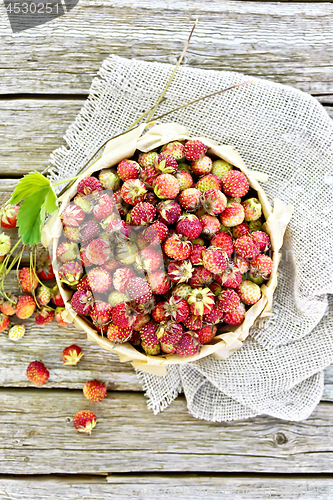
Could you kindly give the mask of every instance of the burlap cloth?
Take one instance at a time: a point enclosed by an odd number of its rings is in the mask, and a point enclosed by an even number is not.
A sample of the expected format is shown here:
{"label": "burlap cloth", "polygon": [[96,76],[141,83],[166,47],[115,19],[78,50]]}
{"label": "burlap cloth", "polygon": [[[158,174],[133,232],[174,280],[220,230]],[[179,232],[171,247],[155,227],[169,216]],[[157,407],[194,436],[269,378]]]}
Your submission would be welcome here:
{"label": "burlap cloth", "polygon": [[[191,135],[201,135],[236,148],[250,169],[268,174],[269,179],[264,188],[269,199],[278,198],[294,206],[294,213],[286,233],[278,283],[271,316],[255,324],[242,348],[226,360],[220,361],[210,357],[190,363],[168,366],[167,375],[161,377],[136,370],[148,397],[148,407],[157,413],[167,407],[180,392],[184,391],[189,411],[196,417],[214,421],[234,420],[265,414],[284,419],[299,420],[308,417],[319,401],[323,390],[323,369],[333,361],[333,298],[328,296],[333,293],[333,239],[331,225],[333,206],[333,127],[330,119],[318,102],[309,95],[285,86],[256,79],[251,84],[227,92],[171,114],[164,119],[186,125]],[[168,65],[123,59],[113,56],[104,61],[98,77],[94,79],[88,99],[73,125],[68,130],[65,138],[68,145],[55,151],[51,158],[53,165],[50,175],[53,182],[73,176],[106,139],[126,129],[137,117],[155,103],[173,69]],[[191,100],[243,81],[246,77],[232,72],[206,71],[180,67],[157,114],[161,114]]]}

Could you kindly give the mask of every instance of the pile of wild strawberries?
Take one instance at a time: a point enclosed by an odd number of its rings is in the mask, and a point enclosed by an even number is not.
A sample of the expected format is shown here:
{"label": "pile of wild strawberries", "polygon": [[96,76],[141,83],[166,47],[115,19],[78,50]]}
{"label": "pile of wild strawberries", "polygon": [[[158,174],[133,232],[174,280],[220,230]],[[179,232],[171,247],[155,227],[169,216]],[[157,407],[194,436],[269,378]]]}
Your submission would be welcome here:
{"label": "pile of wild strawberries", "polygon": [[[19,340],[24,336],[26,329],[25,324],[12,324],[11,317],[21,320],[26,320],[34,315],[37,325],[46,325],[55,319],[60,325],[65,326],[69,324],[64,315],[64,303],[57,286],[48,286],[44,281],[51,283],[55,276],[52,267],[51,259],[47,252],[41,252],[38,259],[36,269],[28,267],[22,267],[18,272],[18,280],[20,289],[22,293],[19,296],[11,293],[5,295],[0,298],[0,333],[8,329],[8,336],[10,340],[15,341]],[[5,229],[12,229],[16,227],[19,205],[13,206],[8,205],[2,209],[0,220],[1,227]],[[10,236],[3,231],[0,235],[0,278],[4,271],[4,260],[11,250],[12,245]]]}
{"label": "pile of wild strawberries", "polygon": [[57,258],[60,264],[59,277],[64,284],[74,290],[70,304],[75,312],[91,321],[98,332],[114,343],[129,342],[148,355],[175,353],[181,356],[190,356],[198,353],[202,346],[215,338],[218,324],[237,325],[242,323],[247,308],[258,301],[261,296],[260,284],[269,278],[274,263],[267,253],[270,247],[270,238],[262,229],[262,210],[256,192],[251,190],[246,176],[226,161],[208,156],[206,146],[199,140],[190,140],[183,143],[177,141],[164,145],[159,151],[137,152],[133,158],[122,160],[117,167],[100,171],[97,176],[84,177],[78,184],[76,196],[61,215],[63,226],[63,235],[57,250]]}

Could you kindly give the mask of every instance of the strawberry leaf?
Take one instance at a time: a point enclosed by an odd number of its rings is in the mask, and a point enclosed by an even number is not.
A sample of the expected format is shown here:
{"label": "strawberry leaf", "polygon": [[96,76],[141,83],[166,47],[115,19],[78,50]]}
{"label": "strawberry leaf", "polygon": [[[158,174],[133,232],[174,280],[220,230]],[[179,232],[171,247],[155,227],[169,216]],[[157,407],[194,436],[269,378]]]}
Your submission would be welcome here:
{"label": "strawberry leaf", "polygon": [[57,204],[57,197],[53,190],[51,184],[47,195],[45,200],[44,207],[46,212],[50,214],[51,214],[56,211],[58,207]]}
{"label": "strawberry leaf", "polygon": [[46,187],[51,188],[51,185],[49,180],[41,174],[37,172],[32,172],[23,177],[18,184],[15,189],[11,198],[10,203],[13,205],[15,205],[32,194],[41,189]]}

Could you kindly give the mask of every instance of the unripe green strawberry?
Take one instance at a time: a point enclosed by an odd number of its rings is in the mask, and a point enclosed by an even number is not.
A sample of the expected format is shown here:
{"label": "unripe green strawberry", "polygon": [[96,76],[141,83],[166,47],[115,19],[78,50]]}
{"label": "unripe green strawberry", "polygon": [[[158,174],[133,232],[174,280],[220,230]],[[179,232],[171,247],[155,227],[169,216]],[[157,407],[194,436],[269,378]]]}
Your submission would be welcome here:
{"label": "unripe green strawberry", "polygon": [[192,290],[192,288],[189,284],[185,283],[179,283],[174,287],[172,288],[172,292],[171,292],[173,296],[177,296],[182,298],[187,299]]}
{"label": "unripe green strawberry", "polygon": [[106,189],[116,191],[120,188],[121,182],[121,180],[118,174],[114,169],[110,168],[111,169],[107,169],[101,170],[101,171],[99,175],[99,179],[103,188]]}
{"label": "unripe green strawberry", "polygon": [[213,162],[212,173],[221,179],[222,179],[225,174],[233,168],[231,164],[225,161],[225,160],[220,159]]}
{"label": "unripe green strawberry", "polygon": [[11,248],[11,241],[10,237],[3,232],[0,235],[0,257],[3,257],[8,254]]}
{"label": "unripe green strawberry", "polygon": [[242,205],[244,209],[245,217],[245,221],[249,222],[250,221],[254,221],[260,218],[262,212],[262,208],[260,203],[258,199],[256,198],[250,198],[242,202]]}
{"label": "unripe green strawberry", "polygon": [[165,154],[170,156],[176,160],[179,161],[183,160],[185,157],[185,149],[183,144],[177,141],[176,141],[168,143],[161,148],[161,152]]}
{"label": "unripe green strawberry", "polygon": [[138,157],[138,162],[140,166],[144,168],[152,166],[154,166],[155,162],[155,158],[156,160],[158,156],[158,153],[153,151],[145,153],[140,153]]}
{"label": "unripe green strawberry", "polygon": [[208,190],[211,189],[217,189],[222,190],[222,183],[221,179],[212,173],[210,173],[199,179],[195,186],[195,188],[204,193]]}
{"label": "unripe green strawberry", "polygon": [[114,307],[118,304],[128,302],[130,301],[129,297],[127,296],[123,293],[116,291],[114,291],[110,293],[108,297],[108,303],[112,306],[110,307]]}
{"label": "unripe green strawberry", "polygon": [[50,302],[52,295],[51,289],[47,287],[47,286],[43,284],[38,287],[36,291],[36,298],[37,302],[40,306],[44,306],[48,304]]}
{"label": "unripe green strawberry", "polygon": [[180,171],[176,171],[175,176],[179,183],[180,189],[180,191],[184,191],[186,189],[192,188],[194,184],[193,179],[190,173],[184,170]]}
{"label": "unripe green strawberry", "polygon": [[25,332],[25,326],[22,324],[17,324],[10,328],[8,335],[9,339],[15,341],[19,340],[24,336]]}
{"label": "unripe green strawberry", "polygon": [[236,292],[237,292],[242,302],[248,305],[250,305],[254,304],[260,300],[261,296],[261,291],[259,286],[253,282],[248,280],[246,280],[241,282],[239,286],[236,288]]}

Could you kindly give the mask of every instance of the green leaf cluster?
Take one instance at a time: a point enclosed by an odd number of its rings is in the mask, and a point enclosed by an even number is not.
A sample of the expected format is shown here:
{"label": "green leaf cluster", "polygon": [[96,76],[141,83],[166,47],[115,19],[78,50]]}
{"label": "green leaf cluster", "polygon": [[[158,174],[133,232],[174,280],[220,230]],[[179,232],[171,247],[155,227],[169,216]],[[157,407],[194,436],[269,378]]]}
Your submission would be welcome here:
{"label": "green leaf cluster", "polygon": [[22,201],[19,210],[17,224],[19,228],[19,234],[25,244],[32,246],[39,243],[41,238],[41,230],[45,222],[46,213],[51,214],[57,210],[57,198],[55,193],[49,180],[41,174],[37,172],[32,172],[22,178],[16,187],[11,198],[10,202],[13,206]]}

